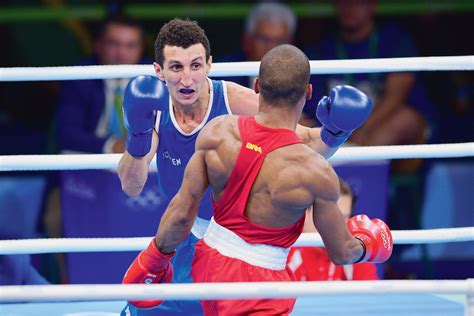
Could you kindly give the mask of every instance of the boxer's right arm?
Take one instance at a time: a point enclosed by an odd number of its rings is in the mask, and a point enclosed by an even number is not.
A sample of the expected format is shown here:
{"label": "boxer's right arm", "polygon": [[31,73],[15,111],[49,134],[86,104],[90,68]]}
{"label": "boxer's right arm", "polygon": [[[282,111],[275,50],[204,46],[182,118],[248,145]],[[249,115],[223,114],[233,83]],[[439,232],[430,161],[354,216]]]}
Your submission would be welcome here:
{"label": "boxer's right arm", "polygon": [[153,132],[156,119],[157,111],[162,111],[166,109],[169,101],[169,93],[164,83],[156,77],[143,75],[134,78],[129,82],[125,90],[123,104],[123,111],[124,125],[127,131],[126,145],[126,149],[128,153],[137,158],[143,157],[149,153],[152,141]]}
{"label": "boxer's right arm", "polygon": [[123,155],[119,165],[119,177],[121,181],[122,188],[128,195],[132,196],[139,195],[147,179],[149,165],[156,151],[158,143],[158,136],[154,129],[157,111],[162,111],[167,108],[169,97],[168,90],[162,81],[155,77],[151,76],[139,76],[132,79],[127,86],[125,91],[123,104],[124,124],[127,131],[126,146],[126,151]]}
{"label": "boxer's right arm", "polygon": [[125,151],[119,163],[118,170],[119,178],[121,182],[122,189],[128,196],[136,196],[140,194],[147,180],[148,174],[149,166],[157,150],[159,139],[158,135],[155,130],[153,133],[151,147],[149,153],[145,157],[139,158],[134,157]]}
{"label": "boxer's right arm", "polygon": [[298,124],[296,130],[297,135],[304,141],[304,143],[327,159],[331,157],[353,132],[356,129],[364,123],[370,115],[373,107],[372,102],[363,92],[353,87],[347,86],[337,86],[331,90],[330,96],[326,96],[322,97],[318,104],[317,111],[317,118],[322,124],[322,128],[309,128]]}

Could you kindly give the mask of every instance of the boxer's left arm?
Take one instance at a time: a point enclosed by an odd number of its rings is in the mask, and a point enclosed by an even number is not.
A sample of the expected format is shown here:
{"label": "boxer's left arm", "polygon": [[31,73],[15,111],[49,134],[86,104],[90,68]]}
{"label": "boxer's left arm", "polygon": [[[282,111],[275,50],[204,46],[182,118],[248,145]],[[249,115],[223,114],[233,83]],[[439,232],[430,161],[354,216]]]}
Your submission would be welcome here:
{"label": "boxer's left arm", "polygon": [[228,81],[224,81],[227,91],[227,95],[229,104],[232,114],[239,115],[256,115],[259,111],[259,100],[258,102],[259,95],[252,89],[245,87],[233,82]]}
{"label": "boxer's left arm", "polygon": [[[258,94],[253,90],[229,81],[225,81],[229,104],[232,114],[241,115],[254,115],[258,113]],[[298,124],[296,128],[296,133],[303,141],[307,145],[320,155],[327,159],[331,157],[338,149],[341,144],[337,145],[333,143],[325,142],[321,137],[322,128],[309,128]]]}
{"label": "boxer's left arm", "polygon": [[312,193],[313,205],[313,212],[312,217],[314,225],[321,236],[329,256],[332,261],[337,265],[341,265],[353,263],[359,260],[362,256],[364,252],[364,248],[359,240],[353,237],[347,227],[342,212],[338,206],[337,202],[340,196],[340,189],[339,178],[329,162],[318,155],[314,155],[314,159],[309,159],[302,167],[303,173],[302,175],[301,188],[305,188]]}
{"label": "boxer's left arm", "polygon": [[[232,114],[239,115],[256,115],[259,111],[258,107],[259,101],[258,102],[259,95],[253,90],[230,81],[225,81],[229,104]],[[318,128],[309,128],[298,124],[296,130],[297,135],[302,139],[304,143],[327,159],[333,155],[337,151],[338,147],[330,147],[322,141],[320,134],[322,129]]]}

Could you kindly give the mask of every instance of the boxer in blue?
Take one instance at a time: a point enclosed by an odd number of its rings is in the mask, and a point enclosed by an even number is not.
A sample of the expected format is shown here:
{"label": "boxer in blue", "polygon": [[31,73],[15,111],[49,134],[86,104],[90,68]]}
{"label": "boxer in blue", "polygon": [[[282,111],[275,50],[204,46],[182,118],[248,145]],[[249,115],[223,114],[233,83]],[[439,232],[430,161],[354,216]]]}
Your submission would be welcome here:
{"label": "boxer in blue", "polygon": [[[169,203],[180,187],[183,177],[184,170],[195,149],[195,142],[200,129],[214,117],[226,114],[253,115],[258,113],[258,95],[252,90],[227,81],[215,81],[208,78],[212,60],[209,42],[204,32],[195,21],[174,19],[163,26],[158,34],[155,45],[156,62],[154,66],[157,77],[139,76],[130,81],[124,96],[124,122],[128,132],[126,143],[126,150],[119,164],[119,175],[123,190],[130,195],[139,195],[147,179],[149,164],[156,153],[158,172],[158,179],[162,193]],[[298,126],[296,132],[303,141],[317,152],[327,158],[331,156],[344,141],[367,119],[372,109],[371,102],[359,102],[367,97],[353,87],[343,86],[332,92],[330,97],[325,97],[321,99],[317,115],[323,125],[321,129]],[[191,263],[194,252],[194,244],[198,241],[206,227],[206,221],[198,218],[194,224],[192,232],[178,248],[175,254],[165,254],[172,262],[174,270],[159,275],[161,282],[192,282],[190,275]],[[140,305],[141,309],[128,303],[121,315],[202,315],[202,309],[198,301],[167,301],[156,308],[148,309],[154,305]],[[198,215],[210,218],[212,210],[210,194],[205,194]],[[135,280],[129,276],[124,279],[124,283],[141,283],[146,280]]]}

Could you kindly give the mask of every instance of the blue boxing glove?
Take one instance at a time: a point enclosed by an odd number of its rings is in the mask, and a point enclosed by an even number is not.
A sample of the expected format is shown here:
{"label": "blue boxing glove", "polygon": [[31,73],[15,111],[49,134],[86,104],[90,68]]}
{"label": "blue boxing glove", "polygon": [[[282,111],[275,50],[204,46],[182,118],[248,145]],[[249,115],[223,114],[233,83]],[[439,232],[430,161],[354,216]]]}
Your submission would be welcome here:
{"label": "blue boxing glove", "polygon": [[143,157],[150,151],[153,131],[156,118],[157,111],[162,111],[166,109],[168,105],[169,95],[168,91],[164,83],[155,76],[142,75],[134,78],[129,82],[124,92],[123,109],[124,125],[127,131],[126,145],[126,149],[133,157]]}
{"label": "blue boxing glove", "polygon": [[373,108],[372,101],[361,91],[349,85],[339,85],[332,89],[329,97],[325,96],[319,101],[316,114],[317,118],[322,123],[321,138],[324,143],[330,147],[337,147],[344,143],[354,130],[361,126],[367,119],[371,113]]}

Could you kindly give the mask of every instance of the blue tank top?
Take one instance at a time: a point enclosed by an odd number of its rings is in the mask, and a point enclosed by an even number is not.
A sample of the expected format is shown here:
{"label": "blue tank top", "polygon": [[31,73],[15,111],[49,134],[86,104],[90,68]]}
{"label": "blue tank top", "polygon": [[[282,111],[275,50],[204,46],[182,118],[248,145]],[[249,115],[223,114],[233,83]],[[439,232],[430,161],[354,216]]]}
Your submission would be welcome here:
{"label": "blue tank top", "polygon": [[[164,201],[163,205],[166,207],[180,188],[185,168],[194,152],[195,152],[195,142],[200,131],[209,121],[215,117],[231,113],[227,97],[227,92],[224,81],[217,81],[208,79],[211,91],[208,109],[205,117],[201,124],[194,130],[189,133],[184,133],[176,122],[170,100],[168,106],[168,110],[162,112],[157,121],[155,129],[158,131],[159,139],[159,143],[156,156],[160,194]],[[201,203],[199,210],[199,215],[201,218],[210,219],[213,211],[210,195],[210,190],[207,191]]]}

